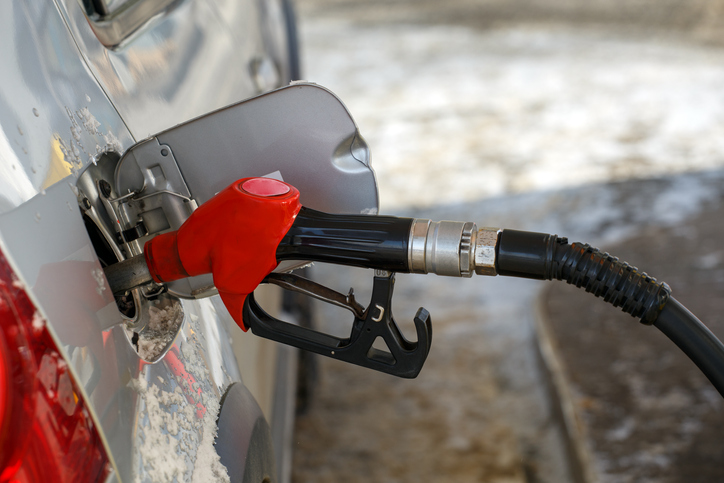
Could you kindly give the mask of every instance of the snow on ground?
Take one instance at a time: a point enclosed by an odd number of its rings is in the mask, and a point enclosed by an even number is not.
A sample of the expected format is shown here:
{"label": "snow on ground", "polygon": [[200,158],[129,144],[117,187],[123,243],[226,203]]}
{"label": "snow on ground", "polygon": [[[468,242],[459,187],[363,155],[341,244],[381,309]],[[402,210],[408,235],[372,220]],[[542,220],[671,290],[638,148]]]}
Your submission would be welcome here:
{"label": "snow on ground", "polygon": [[302,24],[307,78],[331,89],[346,103],[372,150],[372,162],[379,178],[382,212],[392,212],[400,206],[426,206],[474,200],[493,196],[706,169],[724,165],[724,51],[679,43],[616,37],[610,33],[546,26],[480,31],[458,26],[390,25],[375,26],[357,25],[351,20],[306,18]]}

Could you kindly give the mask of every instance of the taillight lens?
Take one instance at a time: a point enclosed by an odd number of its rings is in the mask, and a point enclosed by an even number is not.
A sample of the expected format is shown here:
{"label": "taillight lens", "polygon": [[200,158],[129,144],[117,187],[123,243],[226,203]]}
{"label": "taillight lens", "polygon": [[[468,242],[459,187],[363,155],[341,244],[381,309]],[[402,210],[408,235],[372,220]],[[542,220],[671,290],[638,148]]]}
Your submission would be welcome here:
{"label": "taillight lens", "polygon": [[94,482],[105,479],[110,468],[105,449],[74,380],[38,312],[2,254],[0,252],[0,482]]}

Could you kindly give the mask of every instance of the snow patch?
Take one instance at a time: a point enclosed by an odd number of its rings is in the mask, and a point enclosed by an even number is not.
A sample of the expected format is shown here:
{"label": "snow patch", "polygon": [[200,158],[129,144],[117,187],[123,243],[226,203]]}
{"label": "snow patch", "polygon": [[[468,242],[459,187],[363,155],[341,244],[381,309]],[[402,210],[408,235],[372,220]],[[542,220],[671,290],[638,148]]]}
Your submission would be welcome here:
{"label": "snow patch", "polygon": [[33,315],[33,317],[31,323],[32,326],[35,331],[39,331],[43,329],[45,325],[45,321],[44,319],[38,311],[36,311]]}
{"label": "snow patch", "polygon": [[110,129],[106,134],[103,135],[106,144],[103,149],[105,152],[110,150],[118,152],[124,152],[121,144],[117,137],[113,133]]}
{"label": "snow patch", "polygon": [[85,131],[91,134],[100,134],[99,128],[101,127],[101,123],[90,113],[88,107],[85,107],[75,113],[81,122]]}
{"label": "snow patch", "polygon": [[[143,425],[139,439],[141,439],[140,450],[143,460],[144,468],[152,481],[157,482],[169,482],[175,479],[181,481],[186,470],[185,456],[179,450],[180,438],[176,437],[183,426],[190,427],[189,418],[185,417],[180,410],[186,402],[178,385],[175,391],[170,392],[164,391],[155,385],[149,386],[144,374],[149,366],[145,366],[138,379],[133,379],[130,384],[132,388],[138,392],[145,405],[145,414],[147,418],[147,424]],[[175,404],[180,408],[175,412],[170,412],[168,408]],[[138,474],[136,481],[141,481]]]}
{"label": "snow patch", "polygon": [[75,145],[73,140],[67,142],[57,134],[55,138],[64,157],[64,161],[69,165],[70,170],[73,175],[77,175],[83,166],[83,162],[80,158],[80,151]]}
{"label": "snow patch", "polygon": [[696,266],[701,269],[706,270],[711,270],[717,267],[721,263],[722,259],[722,252],[714,252],[701,256],[697,261]]}
{"label": "snow patch", "polygon": [[[138,413],[148,415],[140,422],[137,440],[145,479],[157,482],[181,481],[195,483],[217,482],[222,483],[231,482],[228,473],[213,445],[217,434],[217,420],[220,407],[220,393],[214,386],[202,350],[203,345],[198,337],[198,325],[193,321],[188,339],[171,349],[163,365],[145,365],[137,379],[131,380],[130,385],[139,395],[142,401]],[[171,305],[163,310],[157,309],[152,323],[157,327],[168,326],[169,320],[179,318],[179,312]],[[175,376],[169,380],[152,375],[157,368],[167,367]],[[168,360],[172,352],[177,360]]]}
{"label": "snow patch", "polygon": [[138,354],[145,360],[150,362],[156,360],[174,339],[183,320],[184,313],[181,304],[176,301],[171,301],[171,303],[165,307],[161,308],[153,305],[149,307],[148,311],[149,321],[145,329],[139,334],[138,343]]}
{"label": "snow patch", "polygon": [[606,433],[606,439],[609,441],[619,442],[625,440],[631,436],[636,428],[636,420],[631,417],[627,417],[616,427],[612,429]]}
{"label": "snow patch", "polygon": [[107,288],[105,283],[106,279],[103,272],[100,268],[96,268],[91,271],[91,273],[97,285],[96,287],[96,291],[98,295],[102,295]]}
{"label": "snow patch", "polygon": [[211,399],[206,406],[207,410],[203,418],[203,434],[202,439],[196,454],[196,459],[192,476],[192,482],[196,483],[213,482],[230,482],[230,478],[226,467],[221,463],[220,458],[214,446],[214,441],[217,434],[217,418],[220,407],[218,399]]}
{"label": "snow patch", "polygon": [[[104,134],[101,129],[102,125],[86,106],[74,112],[67,105],[65,109],[70,122],[70,136],[67,140],[56,134],[55,138],[72,174],[77,175],[85,165],[81,156],[85,154],[90,162],[96,164],[97,156],[105,152],[111,151],[122,152],[123,148],[119,140],[110,130]],[[97,141],[100,136],[102,143],[96,143],[94,152],[86,149],[83,142],[89,135]]]}

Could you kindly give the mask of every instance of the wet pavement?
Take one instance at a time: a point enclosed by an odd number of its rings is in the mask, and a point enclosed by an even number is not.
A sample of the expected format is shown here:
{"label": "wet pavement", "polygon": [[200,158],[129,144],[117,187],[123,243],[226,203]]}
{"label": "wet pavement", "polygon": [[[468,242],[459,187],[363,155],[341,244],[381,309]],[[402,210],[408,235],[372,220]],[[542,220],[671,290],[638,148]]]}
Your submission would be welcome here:
{"label": "wet pavement", "polygon": [[[724,158],[724,51],[700,40],[710,39],[715,20],[700,21],[696,5],[670,12],[671,33],[654,29],[655,20],[630,21],[617,30],[588,20],[585,7],[574,15],[586,28],[559,21],[533,11],[547,2],[535,2],[527,14],[495,2],[444,2],[407,2],[377,3],[307,0],[299,2],[306,77],[331,89],[346,103],[372,150],[372,162],[378,175],[382,213],[428,218],[474,221],[478,224],[556,233],[607,248],[644,232],[680,234],[680,227],[706,210],[715,210],[721,201]],[[425,306],[433,316],[434,338],[428,361],[416,380],[401,380],[320,357],[320,379],[309,412],[297,419],[293,482],[373,481],[562,482],[577,480],[559,415],[547,391],[545,371],[537,354],[536,307],[546,283],[500,278],[447,279],[434,276],[398,275],[394,309],[397,322],[409,329],[418,306]],[[624,462],[594,444],[597,432],[588,433],[593,481],[622,481],[626,471],[656,481],[680,481],[632,471],[633,466],[650,469],[664,452],[670,469],[677,456],[643,444],[637,447],[637,458]],[[315,279],[343,292],[353,285],[360,301],[368,300],[371,272],[318,265],[313,268]],[[320,328],[341,334],[348,329],[348,314],[318,304]],[[622,445],[629,427],[624,416],[611,441]],[[647,2],[629,2],[641,11]],[[583,301],[575,314],[588,313]],[[693,422],[687,435],[700,431]],[[565,364],[576,368],[575,356]],[[651,236],[651,244],[666,239]]]}

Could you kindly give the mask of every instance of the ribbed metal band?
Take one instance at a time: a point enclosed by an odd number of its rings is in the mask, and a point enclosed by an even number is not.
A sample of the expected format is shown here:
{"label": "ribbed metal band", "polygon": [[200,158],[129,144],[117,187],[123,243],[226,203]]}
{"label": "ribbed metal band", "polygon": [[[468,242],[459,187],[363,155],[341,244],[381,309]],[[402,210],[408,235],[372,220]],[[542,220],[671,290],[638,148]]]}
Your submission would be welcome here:
{"label": "ribbed metal band", "polygon": [[474,250],[477,229],[475,223],[470,223],[446,221],[433,222],[422,219],[415,219],[411,226],[408,254],[409,269],[413,273],[433,273],[447,276],[468,277],[472,275],[474,268]]}
{"label": "ribbed metal band", "polygon": [[475,223],[471,222],[466,222],[463,227],[460,245],[460,253],[459,257],[460,263],[460,269],[461,277],[471,278],[474,271],[474,251],[476,243],[477,233],[477,228]]}
{"label": "ribbed metal band", "polygon": [[426,219],[415,219],[411,224],[409,241],[408,256],[408,266],[411,273],[427,273],[425,269],[426,265],[425,260],[425,249],[427,234],[431,221]]}

